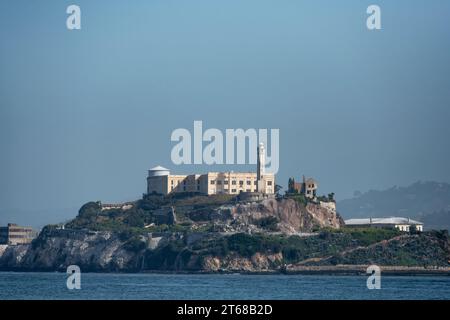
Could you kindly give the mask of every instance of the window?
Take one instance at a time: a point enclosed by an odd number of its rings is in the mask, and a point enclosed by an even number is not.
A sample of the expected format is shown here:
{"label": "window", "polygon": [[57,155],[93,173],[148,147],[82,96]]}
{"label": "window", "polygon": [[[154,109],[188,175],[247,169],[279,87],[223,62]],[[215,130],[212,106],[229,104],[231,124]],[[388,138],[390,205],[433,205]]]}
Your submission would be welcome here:
{"label": "window", "polygon": [[246,183],[247,185],[251,185],[251,181],[249,180],[247,180]]}
{"label": "window", "polygon": [[255,185],[257,185],[257,181],[255,179],[254,184]]}
{"label": "window", "polygon": [[232,189],[231,191],[232,193],[236,193],[236,189]]}
{"label": "window", "polygon": [[217,185],[222,185],[222,180],[218,180],[217,183]]}
{"label": "window", "polygon": [[232,182],[232,185],[236,185],[236,181],[234,179]]}
{"label": "window", "polygon": [[246,189],[246,192],[251,192],[251,189]]}
{"label": "window", "polygon": [[242,180],[241,181],[240,179],[239,184],[241,187],[244,183],[244,181]]}
{"label": "window", "polygon": [[174,183],[174,180],[171,180],[171,185],[175,184]]}
{"label": "window", "polygon": [[210,183],[212,185],[216,184],[215,183],[215,180],[211,180]]}
{"label": "window", "polygon": [[272,181],[268,181],[267,184],[268,186],[272,186]]}
{"label": "window", "polygon": [[228,180],[225,180],[224,183],[226,185],[228,185]]}

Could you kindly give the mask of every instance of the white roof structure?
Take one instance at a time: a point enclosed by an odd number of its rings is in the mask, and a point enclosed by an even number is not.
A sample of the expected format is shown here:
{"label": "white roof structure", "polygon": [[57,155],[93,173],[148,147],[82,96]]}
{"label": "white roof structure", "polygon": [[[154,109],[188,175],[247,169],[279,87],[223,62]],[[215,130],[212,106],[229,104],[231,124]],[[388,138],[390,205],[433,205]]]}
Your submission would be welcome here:
{"label": "white roof structure", "polygon": [[153,177],[166,176],[170,175],[170,170],[161,166],[157,166],[148,170],[148,177]]}
{"label": "white roof structure", "polygon": [[389,217],[387,218],[369,218],[355,219],[351,219],[345,220],[345,224],[348,225],[423,225],[423,223],[409,218],[399,217]]}
{"label": "white roof structure", "polygon": [[170,170],[159,165],[154,167],[150,169],[148,170],[150,171],[168,171]]}

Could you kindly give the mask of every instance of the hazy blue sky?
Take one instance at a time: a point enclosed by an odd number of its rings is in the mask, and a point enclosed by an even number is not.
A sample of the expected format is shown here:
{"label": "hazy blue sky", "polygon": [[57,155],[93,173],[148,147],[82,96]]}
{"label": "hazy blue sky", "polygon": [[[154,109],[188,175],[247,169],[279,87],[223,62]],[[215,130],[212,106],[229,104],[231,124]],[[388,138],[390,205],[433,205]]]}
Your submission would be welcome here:
{"label": "hazy blue sky", "polygon": [[[74,217],[79,207],[89,200],[120,201],[138,199],[146,189],[146,170],[158,163],[181,173],[231,169],[226,166],[175,166],[170,162],[171,131],[182,126],[191,130],[194,120],[203,120],[205,128],[280,128],[280,166],[276,181],[286,187],[288,176],[316,176],[322,193],[334,191],[339,199],[351,197],[354,191],[406,185],[418,180],[450,181],[449,157],[450,113],[450,0],[344,1],[266,1],[262,0],[116,1],[43,1],[1,0],[0,6],[0,224],[15,222],[37,226]],[[366,27],[366,7],[374,2],[382,8],[382,31],[369,31]],[[66,30],[66,6],[77,3],[82,9],[82,31]]]}

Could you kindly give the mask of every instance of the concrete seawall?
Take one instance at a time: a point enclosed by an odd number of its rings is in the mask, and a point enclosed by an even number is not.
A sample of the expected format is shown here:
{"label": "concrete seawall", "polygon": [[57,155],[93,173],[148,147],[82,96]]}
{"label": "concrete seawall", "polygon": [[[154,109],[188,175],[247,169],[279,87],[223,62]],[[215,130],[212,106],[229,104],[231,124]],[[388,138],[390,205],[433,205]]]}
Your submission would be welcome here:
{"label": "concrete seawall", "polygon": [[[337,274],[346,275],[368,275],[366,272],[368,265],[338,265],[334,266],[287,266],[283,271],[283,273],[290,274],[318,274],[339,275]],[[450,267],[436,267],[428,266],[430,267],[410,266],[379,266],[381,270],[382,275],[435,275],[450,276]]]}

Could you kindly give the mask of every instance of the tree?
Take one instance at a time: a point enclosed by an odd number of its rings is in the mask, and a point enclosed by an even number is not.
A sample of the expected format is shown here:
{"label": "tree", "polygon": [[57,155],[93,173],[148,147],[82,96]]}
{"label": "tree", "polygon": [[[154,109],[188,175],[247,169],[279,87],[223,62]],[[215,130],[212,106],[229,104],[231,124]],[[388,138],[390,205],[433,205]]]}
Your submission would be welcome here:
{"label": "tree", "polygon": [[297,193],[297,190],[295,188],[295,182],[294,178],[289,178],[288,183],[288,193]]}
{"label": "tree", "polygon": [[277,184],[275,186],[275,192],[277,196],[281,196],[279,194],[279,192],[283,187]]}
{"label": "tree", "polygon": [[101,204],[98,202],[89,202],[85,204],[79,209],[79,211],[78,216],[81,218],[89,218],[94,217],[101,213]]}
{"label": "tree", "polygon": [[133,212],[127,216],[124,220],[125,223],[130,227],[136,227],[140,228],[144,227],[145,224],[143,216],[138,212]]}

